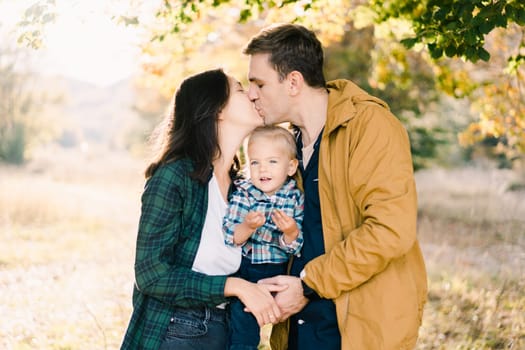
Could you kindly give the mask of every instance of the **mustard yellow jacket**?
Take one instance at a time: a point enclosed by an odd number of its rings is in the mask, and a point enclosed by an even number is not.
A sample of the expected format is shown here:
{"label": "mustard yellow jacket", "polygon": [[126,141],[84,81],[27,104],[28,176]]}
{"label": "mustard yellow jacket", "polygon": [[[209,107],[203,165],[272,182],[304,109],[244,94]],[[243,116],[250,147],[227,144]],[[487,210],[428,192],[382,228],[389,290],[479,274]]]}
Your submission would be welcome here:
{"label": "mustard yellow jacket", "polygon": [[320,146],[319,174],[319,188],[326,254],[319,256],[306,265],[304,281],[323,297],[333,299],[336,305],[338,323],[342,338],[342,349],[354,350],[411,349],[415,347],[427,292],[427,278],[423,257],[416,237],[417,199],[409,141],[406,130],[384,102],[366,93],[350,81],[337,80],[328,83],[329,98],[327,119]]}

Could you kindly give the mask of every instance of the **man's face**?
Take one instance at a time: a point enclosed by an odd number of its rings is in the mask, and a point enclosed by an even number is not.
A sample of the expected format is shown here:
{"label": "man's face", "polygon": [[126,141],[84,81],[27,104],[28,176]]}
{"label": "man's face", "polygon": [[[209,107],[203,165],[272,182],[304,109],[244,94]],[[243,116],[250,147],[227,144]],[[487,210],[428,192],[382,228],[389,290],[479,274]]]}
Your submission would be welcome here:
{"label": "man's face", "polygon": [[250,82],[248,92],[248,97],[253,101],[258,112],[264,119],[266,125],[274,124],[289,121],[290,100],[288,95],[287,86],[287,80],[280,81],[278,73],[271,65],[269,61],[269,54],[253,54],[250,58],[248,78]]}

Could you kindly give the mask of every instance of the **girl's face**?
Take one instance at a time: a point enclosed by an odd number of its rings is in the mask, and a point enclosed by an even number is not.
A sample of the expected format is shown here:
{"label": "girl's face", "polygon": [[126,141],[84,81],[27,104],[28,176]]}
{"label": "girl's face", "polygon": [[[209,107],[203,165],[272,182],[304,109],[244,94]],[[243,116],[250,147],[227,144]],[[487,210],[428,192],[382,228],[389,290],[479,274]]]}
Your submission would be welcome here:
{"label": "girl's face", "polygon": [[253,184],[259,189],[268,195],[272,195],[280,189],[289,176],[293,176],[297,169],[298,163],[297,159],[291,159],[285,146],[280,142],[274,142],[271,138],[259,137],[255,140],[251,141],[248,148],[248,154],[250,169],[250,177]]}
{"label": "girl's face", "polygon": [[219,115],[221,119],[240,126],[246,126],[249,131],[253,130],[254,128],[263,124],[263,120],[257,112],[254,105],[248,97],[247,93],[239,82],[231,76],[228,76],[230,95],[227,103]]}

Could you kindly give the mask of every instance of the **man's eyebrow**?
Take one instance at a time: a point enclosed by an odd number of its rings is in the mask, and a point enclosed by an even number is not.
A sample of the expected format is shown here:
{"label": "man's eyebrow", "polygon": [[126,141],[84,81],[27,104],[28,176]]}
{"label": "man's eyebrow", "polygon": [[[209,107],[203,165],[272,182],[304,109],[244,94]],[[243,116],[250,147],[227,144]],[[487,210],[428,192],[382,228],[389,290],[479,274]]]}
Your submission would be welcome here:
{"label": "man's eyebrow", "polygon": [[247,79],[251,82],[261,82],[261,80],[259,78],[255,77],[250,77]]}

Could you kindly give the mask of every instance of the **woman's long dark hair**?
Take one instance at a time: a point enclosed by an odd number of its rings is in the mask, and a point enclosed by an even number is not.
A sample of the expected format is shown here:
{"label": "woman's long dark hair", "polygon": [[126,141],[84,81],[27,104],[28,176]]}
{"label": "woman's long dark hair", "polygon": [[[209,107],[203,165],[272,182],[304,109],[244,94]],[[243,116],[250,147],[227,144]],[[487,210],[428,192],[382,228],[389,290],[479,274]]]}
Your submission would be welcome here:
{"label": "woman's long dark hair", "polygon": [[[194,169],[191,176],[203,183],[207,183],[212,169],[212,162],[221,152],[218,142],[218,115],[228,102],[230,91],[228,78],[221,68],[200,73],[187,78],[182,82],[175,95],[170,113],[165,121],[161,148],[155,159],[147,168],[145,172],[146,178],[150,178],[161,165],[186,157],[193,161]],[[232,169],[238,167],[238,160],[235,159]]]}

